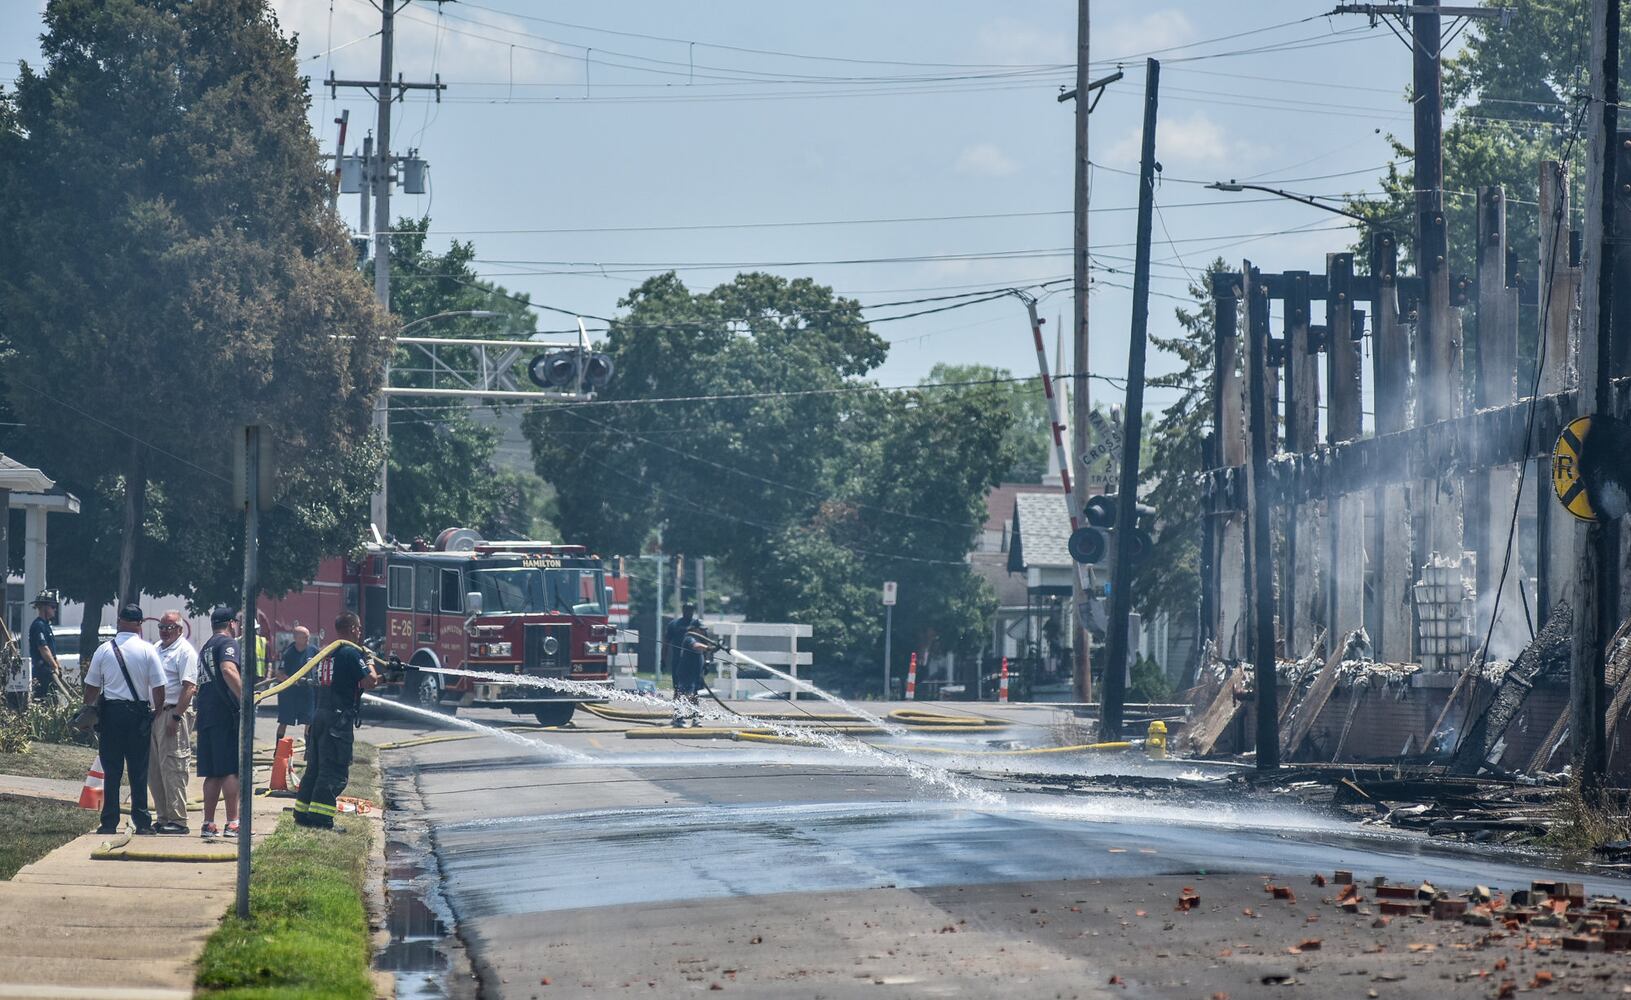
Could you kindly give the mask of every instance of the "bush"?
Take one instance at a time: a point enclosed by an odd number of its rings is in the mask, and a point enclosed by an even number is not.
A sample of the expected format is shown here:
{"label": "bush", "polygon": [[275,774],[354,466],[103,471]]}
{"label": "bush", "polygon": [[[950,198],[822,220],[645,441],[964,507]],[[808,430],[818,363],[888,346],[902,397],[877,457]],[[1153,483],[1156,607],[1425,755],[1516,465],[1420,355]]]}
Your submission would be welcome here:
{"label": "bush", "polygon": [[1151,658],[1137,657],[1132,667],[1128,695],[1128,700],[1142,702],[1165,702],[1172,696],[1172,687],[1163,669]]}
{"label": "bush", "polygon": [[0,709],[0,752],[27,753],[31,742],[94,744],[94,734],[81,735],[73,729],[72,723],[79,710],[79,705],[54,700],[46,702],[33,702],[26,712],[20,713]]}

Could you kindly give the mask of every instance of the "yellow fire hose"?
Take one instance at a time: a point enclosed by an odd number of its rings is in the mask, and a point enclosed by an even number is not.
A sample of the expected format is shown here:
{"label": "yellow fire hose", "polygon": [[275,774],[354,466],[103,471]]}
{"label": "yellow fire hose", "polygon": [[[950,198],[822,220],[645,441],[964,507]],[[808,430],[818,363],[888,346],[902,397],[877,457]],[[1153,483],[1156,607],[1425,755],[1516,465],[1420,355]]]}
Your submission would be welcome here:
{"label": "yellow fire hose", "polygon": [[105,842],[90,855],[93,860],[118,860],[187,863],[218,863],[233,862],[237,860],[236,848],[230,851],[214,851],[199,853],[137,849],[130,849],[134,834],[126,833],[115,840]]}
{"label": "yellow fire hose", "polygon": [[342,646],[349,646],[361,652],[368,661],[384,664],[389,662],[367,648],[344,639],[337,639],[321,649],[313,658],[284,680],[254,695],[256,704],[281,692],[296,683],[318,664]]}
{"label": "yellow fire hose", "polygon": [[[973,716],[948,714],[916,709],[890,711],[888,719],[919,732],[967,732],[996,731],[1008,728],[1010,724],[1004,721]],[[808,722],[837,723],[822,729],[840,729],[844,723],[861,725],[870,730],[878,729],[858,716],[845,713],[776,713],[740,713],[744,719],[765,722]],[[661,710],[633,709],[593,704],[582,704],[583,708],[606,720],[644,725],[667,725],[672,719],[672,714]]]}

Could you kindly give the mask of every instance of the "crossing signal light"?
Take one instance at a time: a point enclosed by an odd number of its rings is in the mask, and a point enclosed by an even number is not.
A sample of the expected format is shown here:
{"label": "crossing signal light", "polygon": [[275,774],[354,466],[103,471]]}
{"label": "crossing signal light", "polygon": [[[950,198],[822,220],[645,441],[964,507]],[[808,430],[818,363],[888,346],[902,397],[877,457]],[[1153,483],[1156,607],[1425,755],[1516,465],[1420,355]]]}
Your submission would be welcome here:
{"label": "crossing signal light", "polygon": [[602,389],[609,383],[614,372],[613,360],[604,353],[585,354],[568,350],[541,354],[533,358],[528,367],[529,379],[540,388],[559,390],[575,390],[581,381],[591,389]]}
{"label": "crossing signal light", "polygon": [[[1079,563],[1096,565],[1104,563],[1110,553],[1110,540],[1119,512],[1119,499],[1116,495],[1102,494],[1090,498],[1083,507],[1083,515],[1087,524],[1076,529],[1067,540],[1067,548],[1072,558]],[[1130,559],[1136,560],[1145,557],[1153,550],[1153,541],[1149,530],[1156,512],[1148,505],[1136,504],[1134,508],[1134,527],[1125,541]]]}
{"label": "crossing signal light", "polygon": [[614,372],[614,365],[610,357],[603,353],[589,354],[585,360],[584,367],[584,378],[589,387],[593,389],[600,389],[605,387],[610,381]]}

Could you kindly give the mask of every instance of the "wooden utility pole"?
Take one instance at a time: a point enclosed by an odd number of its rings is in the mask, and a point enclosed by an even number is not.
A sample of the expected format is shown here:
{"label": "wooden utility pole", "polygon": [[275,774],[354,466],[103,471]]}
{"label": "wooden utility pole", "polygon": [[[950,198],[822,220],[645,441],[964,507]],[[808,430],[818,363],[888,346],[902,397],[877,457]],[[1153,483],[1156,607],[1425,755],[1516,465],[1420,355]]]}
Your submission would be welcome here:
{"label": "wooden utility pole", "polygon": [[[392,105],[402,100],[408,90],[430,90],[440,102],[441,91],[446,89],[437,76],[434,83],[412,83],[393,77],[394,57],[394,17],[412,0],[382,0],[377,6],[381,14],[379,76],[374,80],[340,80],[331,75],[325,82],[333,95],[342,87],[371,91],[377,106],[376,133],[371,155],[366,141],[363,162],[366,176],[362,198],[363,229],[369,225],[369,190],[373,197],[372,231],[374,251],[375,300],[386,309],[390,309],[390,197],[395,159],[390,148]],[[383,535],[388,531],[388,456],[381,464],[370,509],[371,521]],[[381,391],[375,405],[372,426],[388,443],[389,431],[388,396]]]}
{"label": "wooden utility pole", "polygon": [[1274,611],[1273,558],[1269,502],[1266,496],[1270,442],[1268,425],[1272,417],[1267,389],[1268,357],[1268,289],[1248,260],[1242,266],[1247,331],[1246,377],[1249,460],[1246,468],[1250,590],[1247,602],[1251,653],[1255,674],[1256,696],[1256,762],[1259,770],[1273,770],[1279,767],[1278,709]]}
{"label": "wooden utility pole", "polygon": [[[1610,379],[1615,367],[1615,288],[1617,220],[1626,198],[1619,193],[1618,171],[1619,145],[1618,124],[1619,2],[1592,0],[1591,99],[1588,111],[1589,149],[1584,274],[1579,362],[1580,415],[1610,417],[1614,408]],[[1605,663],[1608,639],[1616,631],[1619,593],[1619,526],[1616,519],[1589,523],[1579,559],[1578,592],[1580,602],[1572,642],[1571,711],[1575,771],[1589,795],[1599,791],[1607,769]]]}
{"label": "wooden utility pole", "polygon": [[[1090,193],[1089,120],[1092,101],[1090,94],[1090,0],[1078,0],[1078,24],[1076,86],[1074,113],[1075,149],[1074,182],[1073,320],[1074,379],[1070,382],[1072,400],[1070,466],[1074,471],[1073,490],[1076,510],[1084,509],[1088,495],[1088,472],[1084,457],[1091,406],[1089,387],[1089,207]],[[1078,627],[1074,653],[1076,699],[1085,703],[1092,699],[1091,662],[1091,634],[1085,611],[1088,603],[1079,583],[1081,574],[1073,574]]]}
{"label": "wooden utility pole", "polygon": [[1122,716],[1130,644],[1129,637],[1133,567],[1130,541],[1136,524],[1143,397],[1145,377],[1155,161],[1155,137],[1157,121],[1160,63],[1153,58],[1146,61],[1145,97],[1139,183],[1131,329],[1115,529],[1112,541],[1113,566],[1107,641],[1107,661],[1104,668],[1099,738],[1105,741],[1121,740]]}

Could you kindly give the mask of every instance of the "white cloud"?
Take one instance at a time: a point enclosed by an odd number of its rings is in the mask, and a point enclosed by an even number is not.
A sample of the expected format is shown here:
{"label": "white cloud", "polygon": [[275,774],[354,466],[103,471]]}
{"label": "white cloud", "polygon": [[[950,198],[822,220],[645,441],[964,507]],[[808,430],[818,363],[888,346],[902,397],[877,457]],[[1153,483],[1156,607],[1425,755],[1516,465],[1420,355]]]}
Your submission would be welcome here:
{"label": "white cloud", "polygon": [[981,143],[967,147],[961,151],[955,162],[955,168],[958,173],[991,178],[1011,176],[1019,170],[1020,164],[1006,154],[996,145],[989,143]]}
{"label": "white cloud", "polygon": [[1113,22],[1101,29],[1096,26],[1091,41],[1092,58],[1095,62],[1136,57],[1146,53],[1187,44],[1196,38],[1197,32],[1194,25],[1182,11],[1169,8],[1153,11],[1138,18]]}
{"label": "white cloud", "polygon": [[980,26],[976,41],[981,60],[997,64],[1073,63],[1075,59],[1075,33],[1073,25],[1068,31],[1044,29],[1035,25],[1004,17]]}
{"label": "white cloud", "polygon": [[[1156,138],[1156,158],[1165,170],[1181,172],[1205,168],[1219,170],[1232,176],[1240,175],[1241,168],[1258,164],[1269,150],[1248,140],[1233,137],[1215,121],[1200,114],[1193,115],[1164,117],[1159,121]],[[1124,169],[1135,169],[1139,162],[1142,135],[1138,127],[1110,144],[1101,162]]]}

